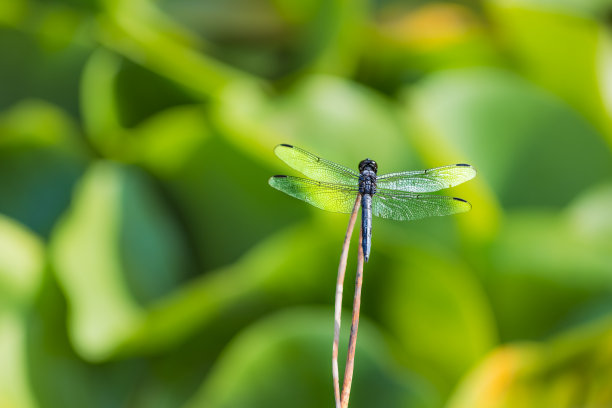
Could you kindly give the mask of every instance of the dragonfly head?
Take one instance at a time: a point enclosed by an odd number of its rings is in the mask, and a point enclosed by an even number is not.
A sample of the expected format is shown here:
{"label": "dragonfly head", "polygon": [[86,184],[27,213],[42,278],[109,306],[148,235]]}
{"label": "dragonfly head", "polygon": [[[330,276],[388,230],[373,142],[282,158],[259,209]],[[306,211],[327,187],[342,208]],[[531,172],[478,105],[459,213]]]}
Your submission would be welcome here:
{"label": "dragonfly head", "polygon": [[372,171],[377,174],[377,163],[373,160],[371,160],[366,158],[366,159],[361,161],[359,164],[359,171],[362,172],[367,169]]}

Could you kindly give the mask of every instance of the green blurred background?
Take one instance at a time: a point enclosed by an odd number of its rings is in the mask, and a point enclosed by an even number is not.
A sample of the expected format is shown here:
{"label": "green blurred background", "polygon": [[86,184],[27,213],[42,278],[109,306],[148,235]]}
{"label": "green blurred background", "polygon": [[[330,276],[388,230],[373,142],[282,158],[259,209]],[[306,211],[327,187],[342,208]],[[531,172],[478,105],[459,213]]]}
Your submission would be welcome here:
{"label": "green blurred background", "polygon": [[[271,153],[276,143],[291,143],[353,168],[366,156],[377,160],[382,173],[466,162],[479,169],[477,178],[451,191],[474,204],[471,213],[406,223],[375,219],[372,256],[366,268],[351,407],[477,408],[481,407],[600,408],[612,405],[612,0],[494,0],[445,2],[422,0],[1,0],[0,9],[0,408],[183,407],[187,408],[332,407],[331,352],[336,269],[348,216],[320,211],[268,187],[268,176],[294,173]],[[346,348],[355,265],[353,245],[347,274],[341,366]]]}

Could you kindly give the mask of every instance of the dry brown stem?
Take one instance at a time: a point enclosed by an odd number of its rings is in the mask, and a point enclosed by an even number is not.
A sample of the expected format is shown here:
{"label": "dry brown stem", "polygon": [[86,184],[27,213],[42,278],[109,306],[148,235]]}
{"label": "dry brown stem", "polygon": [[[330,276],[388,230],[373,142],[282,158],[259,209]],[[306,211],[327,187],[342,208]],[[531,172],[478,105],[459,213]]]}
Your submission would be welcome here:
{"label": "dry brown stem", "polygon": [[[343,285],[347,263],[350,241],[356,220],[360,205],[361,195],[357,195],[355,203],[349,222],[346,233],[339,264],[335,300],[335,310],[334,333],[334,337],[332,353],[332,371],[333,377],[336,408],[341,408],[341,397],[339,385],[338,355],[339,339],[341,320]],[[361,247],[361,242],[359,246]]]}
{"label": "dry brown stem", "polygon": [[353,305],[353,310],[352,323],[350,335],[342,390],[341,397],[341,408],[347,408],[349,400],[351,386],[353,374],[355,351],[359,321],[361,297],[361,292],[363,273],[364,261],[364,257],[362,245],[362,233],[360,233],[357,271],[355,283],[355,291]]}

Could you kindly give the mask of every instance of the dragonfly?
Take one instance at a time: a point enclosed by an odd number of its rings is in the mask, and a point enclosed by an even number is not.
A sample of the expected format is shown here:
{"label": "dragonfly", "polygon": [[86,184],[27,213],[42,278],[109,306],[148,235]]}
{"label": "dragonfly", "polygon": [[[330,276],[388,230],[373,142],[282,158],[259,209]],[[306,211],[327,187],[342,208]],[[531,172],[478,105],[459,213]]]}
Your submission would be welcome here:
{"label": "dragonfly", "polygon": [[372,215],[393,220],[414,220],[434,216],[442,216],[466,212],[471,209],[471,204],[462,198],[444,196],[431,193],[458,185],[475,177],[476,171],[470,164],[456,164],[416,171],[407,171],[377,175],[378,166],[375,161],[367,158],[359,163],[359,172],[319,157],[298,147],[288,144],[280,144],[275,147],[274,152],[285,163],[308,178],[283,175],[277,175],[269,178],[269,184],[274,188],[323,210],[341,213],[352,213],[358,194],[361,198],[362,249],[366,263],[370,257],[372,229]]}

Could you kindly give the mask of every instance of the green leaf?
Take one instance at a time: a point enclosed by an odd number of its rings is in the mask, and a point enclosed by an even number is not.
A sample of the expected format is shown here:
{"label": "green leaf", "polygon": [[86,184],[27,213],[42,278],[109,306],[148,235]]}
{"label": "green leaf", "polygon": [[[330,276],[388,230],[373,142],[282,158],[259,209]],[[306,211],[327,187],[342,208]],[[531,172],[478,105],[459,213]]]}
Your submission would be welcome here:
{"label": "green leaf", "polygon": [[356,169],[358,164],[366,155],[384,164],[381,172],[400,171],[419,162],[410,144],[402,124],[399,120],[392,104],[379,93],[341,77],[322,76],[311,76],[295,85],[287,92],[275,98],[267,98],[255,89],[245,86],[238,86],[228,89],[221,102],[215,106],[211,113],[223,132],[237,147],[254,156],[267,158],[268,163],[279,163],[272,153],[273,146],[282,142],[294,144],[325,158]]}
{"label": "green leaf", "polygon": [[39,239],[16,222],[0,215],[0,362],[0,406],[31,408],[38,406],[35,399],[29,377],[31,368],[28,364],[27,357],[27,347],[24,340],[27,336],[27,312],[31,306],[40,288],[43,275],[44,261],[44,248]]}
{"label": "green leaf", "polygon": [[29,370],[25,345],[23,340],[26,338],[27,326],[27,321],[23,313],[15,310],[6,310],[0,305],[0,359],[2,363],[0,370],[0,406],[7,407],[32,408],[37,407],[38,405],[32,391],[29,376]]}
{"label": "green leaf", "polygon": [[[197,129],[204,135],[196,135],[192,138],[186,133],[175,137],[171,132],[171,122],[166,132],[169,158],[163,150],[157,151],[159,163],[148,162],[147,167],[156,169],[156,174],[165,171],[164,166],[175,166],[172,172],[163,174],[162,181],[164,188],[181,217],[189,222],[184,227],[192,240],[197,264],[204,270],[210,270],[233,263],[251,248],[277,230],[284,227],[297,217],[291,215],[301,210],[306,211],[305,207],[276,208],[277,192],[268,186],[267,181],[273,171],[261,165],[260,159],[246,154],[216,137],[207,137],[207,128]],[[153,144],[139,152],[135,143],[134,156],[156,153],[146,150],[154,148]],[[178,156],[176,163],[170,163],[174,150]],[[190,116],[198,127],[198,122],[196,116]],[[159,127],[152,132],[164,132]],[[183,128],[177,123],[176,128]],[[149,132],[143,127],[143,132]]]}
{"label": "green leaf", "polygon": [[28,368],[28,383],[31,384],[33,394],[41,406],[52,408],[77,408],[86,406],[94,408],[120,407],[132,404],[140,387],[136,385],[142,382],[144,372],[148,370],[146,362],[136,359],[108,364],[93,364],[85,362],[72,347],[73,343],[67,334],[67,319],[66,301],[54,279],[52,270],[47,269],[41,289],[33,306],[26,315],[26,330],[22,340]]}
{"label": "green leaf", "polygon": [[22,23],[24,18],[27,14],[27,0],[16,0],[11,2],[3,2],[0,6],[0,24],[8,26],[16,26]]}
{"label": "green leaf", "polygon": [[121,58],[105,50],[96,50],[89,58],[84,68],[81,79],[80,97],[80,107],[87,136],[95,147],[105,154],[117,150],[117,145],[122,139],[122,133],[118,103],[116,96],[116,90],[115,81],[121,66]]}
{"label": "green leaf", "polygon": [[[85,34],[86,30],[79,31],[82,17],[69,8],[45,3],[37,3],[35,7],[31,1],[16,0],[0,5],[0,47],[3,53],[10,56],[3,59],[0,65],[0,76],[3,84],[0,96],[0,105],[3,109],[27,99],[41,99],[58,106],[76,116],[78,108],[78,79],[84,63],[89,54],[89,49],[83,45],[89,40]],[[9,24],[10,28],[3,25],[3,18]]]}
{"label": "green leaf", "polygon": [[336,260],[341,248],[343,223],[321,222],[286,229],[263,241],[233,264],[209,272],[196,279],[152,306],[141,324],[118,350],[118,354],[129,355],[155,352],[175,347],[200,332],[217,334],[213,336],[197,337],[198,348],[205,342],[208,346],[203,360],[210,362],[235,332],[263,314],[281,307],[308,302],[321,302],[331,304],[330,289],[335,287]]}
{"label": "green leaf", "polygon": [[421,374],[436,386],[443,395],[447,394],[465,371],[482,358],[496,344],[497,336],[493,314],[483,289],[470,269],[458,259],[447,253],[432,250],[421,244],[402,246],[386,246],[393,262],[388,264],[381,282],[369,283],[370,292],[374,285],[377,302],[376,308],[386,326],[397,339],[402,348],[405,364]]}
{"label": "green leaf", "polygon": [[46,237],[61,213],[67,208],[73,186],[84,170],[89,155],[80,141],[74,125],[64,112],[55,107],[44,102],[31,100],[23,102],[0,114],[0,132],[3,136],[0,142],[0,212],[12,217],[42,236]]}
{"label": "green leaf", "polygon": [[[187,407],[274,407],[278,406],[307,407],[333,405],[333,390],[331,376],[332,309],[301,308],[284,311],[260,321],[243,331],[230,343],[195,397]],[[398,367],[391,358],[389,350],[377,329],[366,320],[362,318],[357,346],[354,378],[350,400],[352,407],[369,407],[378,405],[388,407],[433,407],[436,396],[424,381]]]}
{"label": "green leaf", "polygon": [[561,207],[589,186],[612,176],[612,163],[609,152],[600,134],[578,114],[556,98],[539,90],[510,72],[487,69],[473,69],[446,72],[431,76],[416,88],[406,92],[409,99],[409,114],[422,124],[424,132],[419,134],[421,151],[428,157],[459,153],[479,171],[478,179],[486,181],[505,207],[538,206]]}
{"label": "green leaf", "polygon": [[108,162],[101,162],[92,166],[81,182],[76,192],[72,207],[54,233],[52,245],[52,253],[59,280],[66,294],[70,307],[70,333],[76,348],[85,358],[96,360],[103,359],[142,319],[145,307],[168,292],[177,285],[187,270],[186,251],[176,222],[168,213],[143,174],[132,169]]}
{"label": "green leaf", "polygon": [[529,408],[550,407],[568,408],[577,406],[584,407],[605,407],[612,403],[608,385],[612,377],[610,366],[612,359],[609,352],[610,326],[611,320],[609,315],[591,324],[582,326],[546,341],[538,343],[509,345],[495,351],[465,378],[448,404],[448,408],[523,407]]}
{"label": "green leaf", "polygon": [[233,68],[200,52],[201,42],[184,27],[177,24],[157,9],[154,3],[142,1],[126,1],[104,0],[103,4],[106,12],[99,18],[100,38],[104,45],[131,60],[173,81],[200,100],[214,99],[228,86],[234,83],[243,81],[258,84],[259,79]]}
{"label": "green leaf", "polygon": [[497,241],[491,249],[492,273],[487,278],[491,298],[496,310],[503,339],[541,338],[556,329],[578,310],[600,296],[608,296],[612,289],[612,229],[609,222],[608,209],[612,204],[612,189],[608,183],[588,191],[569,206],[567,210],[559,214],[540,211],[524,212],[510,215]]}
{"label": "green leaf", "polygon": [[34,297],[42,279],[42,271],[44,264],[44,248],[38,238],[14,221],[4,216],[0,216],[0,297],[2,301],[0,305],[13,307],[28,304]]}
{"label": "green leaf", "polygon": [[364,35],[362,41],[365,41],[363,61],[359,71],[359,80],[392,94],[396,93],[399,87],[409,82],[411,83],[434,71],[479,66],[499,66],[503,64],[501,55],[482,16],[468,5],[448,2],[426,2],[408,7],[399,7],[396,2],[382,3],[378,13],[380,17],[373,21],[373,30]]}
{"label": "green leaf", "polygon": [[539,0],[503,1],[499,0],[488,0],[488,7],[501,37],[512,56],[517,60],[520,71],[537,84],[559,96],[592,122],[603,133],[607,136],[608,142],[612,144],[612,124],[604,99],[603,77],[610,66],[601,66],[600,55],[606,45],[607,29],[588,14],[589,9],[604,8],[595,6],[593,1],[576,2],[566,1],[556,3]]}
{"label": "green leaf", "polygon": [[[174,157],[174,151],[181,157],[202,137],[208,133],[202,107],[191,105],[194,101],[186,96],[182,90],[167,80],[106,50],[96,50],[88,61],[82,77],[81,100],[81,107],[88,136],[93,145],[107,157],[130,162],[137,162],[155,168],[157,163],[162,169],[166,166],[180,167],[182,159]],[[174,126],[172,134],[168,131]],[[166,164],[169,160],[174,164]],[[162,149],[167,155],[163,156]]]}
{"label": "green leaf", "polygon": [[[190,105],[170,108],[151,116],[130,132],[130,141],[124,141],[122,155],[125,160],[139,164],[167,180],[173,177],[184,177],[182,170],[191,162],[198,159],[198,153],[210,136],[210,131],[204,115],[206,111],[200,106]],[[199,186],[195,185],[191,187],[197,188]]]}

